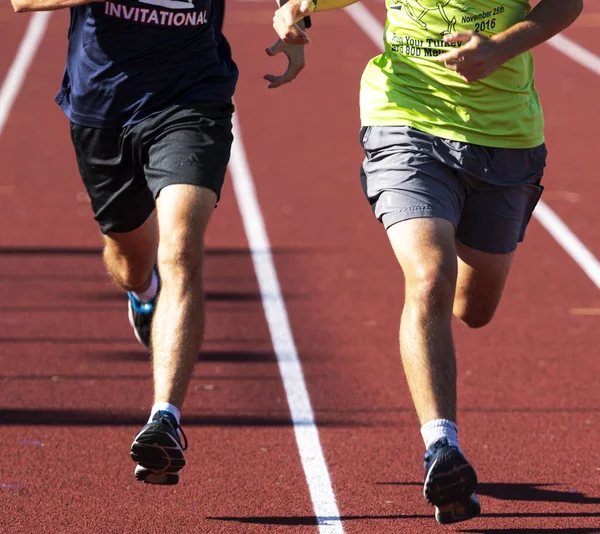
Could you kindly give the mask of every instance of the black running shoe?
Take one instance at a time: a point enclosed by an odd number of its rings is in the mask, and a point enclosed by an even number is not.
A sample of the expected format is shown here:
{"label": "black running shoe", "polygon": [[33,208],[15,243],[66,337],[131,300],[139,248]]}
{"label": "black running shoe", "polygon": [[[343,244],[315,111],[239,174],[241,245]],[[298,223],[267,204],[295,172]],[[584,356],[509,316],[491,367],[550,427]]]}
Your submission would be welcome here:
{"label": "black running shoe", "polygon": [[[128,292],[128,315],[129,321],[139,342],[143,346],[149,351],[151,351],[151,340],[152,322],[158,294],[152,302],[146,303],[139,300],[132,292]],[[159,291],[160,289],[160,281],[159,283]]]}
{"label": "black running shoe", "polygon": [[135,469],[135,476],[137,480],[152,484],[173,485],[179,482],[179,472],[185,465],[184,451],[188,448],[187,438],[173,415],[167,411],[159,411],[154,414],[152,421],[144,426],[135,437],[131,447],[131,458],[138,463]]}
{"label": "black running shoe", "polygon": [[432,445],[427,451],[424,458],[425,477],[423,494],[427,502],[437,507],[436,512],[436,519],[443,524],[467,520],[480,514],[480,501],[474,493],[477,483],[477,477],[474,469],[457,447],[449,445],[447,439],[441,439]]}

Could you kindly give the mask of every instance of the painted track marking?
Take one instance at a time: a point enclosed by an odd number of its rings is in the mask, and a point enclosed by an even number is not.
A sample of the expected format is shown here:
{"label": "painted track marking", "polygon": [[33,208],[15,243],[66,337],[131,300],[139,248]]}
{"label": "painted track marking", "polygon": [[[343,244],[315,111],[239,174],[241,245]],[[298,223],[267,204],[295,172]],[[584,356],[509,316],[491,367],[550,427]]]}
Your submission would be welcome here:
{"label": "painted track marking", "polygon": [[31,17],[26,31],[21,42],[16,55],[0,88],[0,135],[1,135],[15,100],[20,91],[30,66],[34,58],[40,43],[46,31],[51,12],[36,12]]}
{"label": "painted track marking", "polygon": [[263,307],[287,398],[301,461],[304,470],[320,533],[325,534],[343,534],[343,529],[327,466],[322,449],[309,396],[294,340],[272,255],[271,248],[242,139],[237,113],[233,123],[234,140],[229,167],[231,173],[236,199],[239,206],[260,290]]}
{"label": "painted track marking", "polygon": [[563,35],[559,34],[548,41],[548,44],[561,53],[598,75],[600,75],[600,57],[589,51],[585,48]]}
{"label": "painted track marking", "polygon": [[[537,220],[582,269],[599,289],[600,287],[600,263],[594,255],[545,202],[541,200],[532,214]],[[571,59],[600,76],[600,58],[591,52],[562,35],[557,35],[548,42],[548,44]],[[381,49],[383,48],[384,27],[371,12],[363,4],[357,3],[345,8],[346,12],[373,42]]]}

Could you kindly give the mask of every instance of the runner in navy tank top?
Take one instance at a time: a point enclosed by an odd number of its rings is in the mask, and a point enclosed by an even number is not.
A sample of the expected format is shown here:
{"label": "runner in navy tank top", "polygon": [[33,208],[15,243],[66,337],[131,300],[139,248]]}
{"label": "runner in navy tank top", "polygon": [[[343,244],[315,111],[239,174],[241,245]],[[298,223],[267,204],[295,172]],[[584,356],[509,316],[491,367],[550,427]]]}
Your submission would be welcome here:
{"label": "runner in navy tank top", "polygon": [[108,0],[72,8],[67,61],[63,83],[56,100],[70,120],[79,125],[101,128],[110,128],[134,124],[174,104],[196,101],[230,103],[237,79],[237,69],[231,58],[229,47],[221,32],[223,17],[223,3],[218,1],[213,4],[208,0],[159,0],[121,1]]}
{"label": "runner in navy tank top", "polygon": [[[139,341],[153,354],[154,378],[154,401],[148,422],[134,438],[131,450],[137,480],[154,484],[177,484],[188,442],[179,424],[180,412],[204,334],[204,301],[202,275],[204,232],[221,192],[232,141],[232,97],[239,74],[223,32],[224,0],[108,0],[91,3],[87,0],[11,0],[17,12],[71,8],[68,55],[63,81],[56,100],[70,121],[71,136],[80,173],[104,239],[104,262],[116,285],[127,291],[129,320]],[[278,42],[266,52],[270,54],[285,53],[289,65],[284,75],[265,75],[272,88],[292,81],[304,65],[303,48]]]}

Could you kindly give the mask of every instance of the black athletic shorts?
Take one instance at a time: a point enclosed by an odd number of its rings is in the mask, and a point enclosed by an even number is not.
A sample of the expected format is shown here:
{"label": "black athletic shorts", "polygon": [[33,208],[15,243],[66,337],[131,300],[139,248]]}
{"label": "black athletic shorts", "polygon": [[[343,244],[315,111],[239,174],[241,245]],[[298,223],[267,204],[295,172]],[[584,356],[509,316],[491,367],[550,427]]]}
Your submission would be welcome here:
{"label": "black athletic shorts", "polygon": [[132,231],[143,224],[155,208],[155,201],[163,187],[175,184],[190,184],[208,188],[216,193],[219,199],[229,158],[232,141],[232,121],[233,105],[223,103],[196,102],[187,104],[175,105],[134,125],[113,129],[90,128],[71,123],[71,136],[81,177],[90,197],[93,211],[103,233]]}

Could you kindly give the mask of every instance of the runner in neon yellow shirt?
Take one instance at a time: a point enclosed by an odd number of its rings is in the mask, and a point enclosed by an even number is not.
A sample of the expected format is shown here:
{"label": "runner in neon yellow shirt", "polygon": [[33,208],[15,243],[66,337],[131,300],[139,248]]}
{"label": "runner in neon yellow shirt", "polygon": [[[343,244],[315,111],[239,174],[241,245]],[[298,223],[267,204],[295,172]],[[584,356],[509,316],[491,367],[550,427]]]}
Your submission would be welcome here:
{"label": "runner in neon yellow shirt", "polygon": [[[440,524],[462,521],[480,515],[480,504],[475,492],[478,476],[460,449],[456,421],[456,365],[451,326],[452,313],[473,329],[487,325],[492,318],[499,303],[517,245],[522,240],[530,217],[542,191],[541,181],[546,158],[541,107],[534,87],[531,49],[569,26],[582,10],[584,0],[541,0],[532,10],[528,0],[387,0],[388,13],[384,38],[385,52],[368,63],[361,84],[361,142],[366,156],[361,168],[362,187],[375,215],[383,223],[405,278],[405,303],[400,329],[400,351],[408,384],[417,413],[426,450],[424,496],[435,508],[435,517]],[[274,28],[284,41],[297,44],[308,43],[308,37],[295,23],[311,12],[348,6],[354,0],[290,0],[275,13]]]}
{"label": "runner in neon yellow shirt", "polygon": [[476,84],[469,84],[439,62],[437,57],[459,44],[445,42],[444,38],[455,30],[480,32],[486,36],[506,29],[523,19],[529,11],[528,0],[497,1],[425,0],[388,0],[388,12],[384,44],[385,52],[369,62],[363,75],[361,91],[361,115],[363,125],[409,125],[440,137],[487,146],[511,148],[529,148],[543,144],[543,120],[541,107],[533,83],[533,64],[531,53],[527,52],[509,60],[490,76]]}

